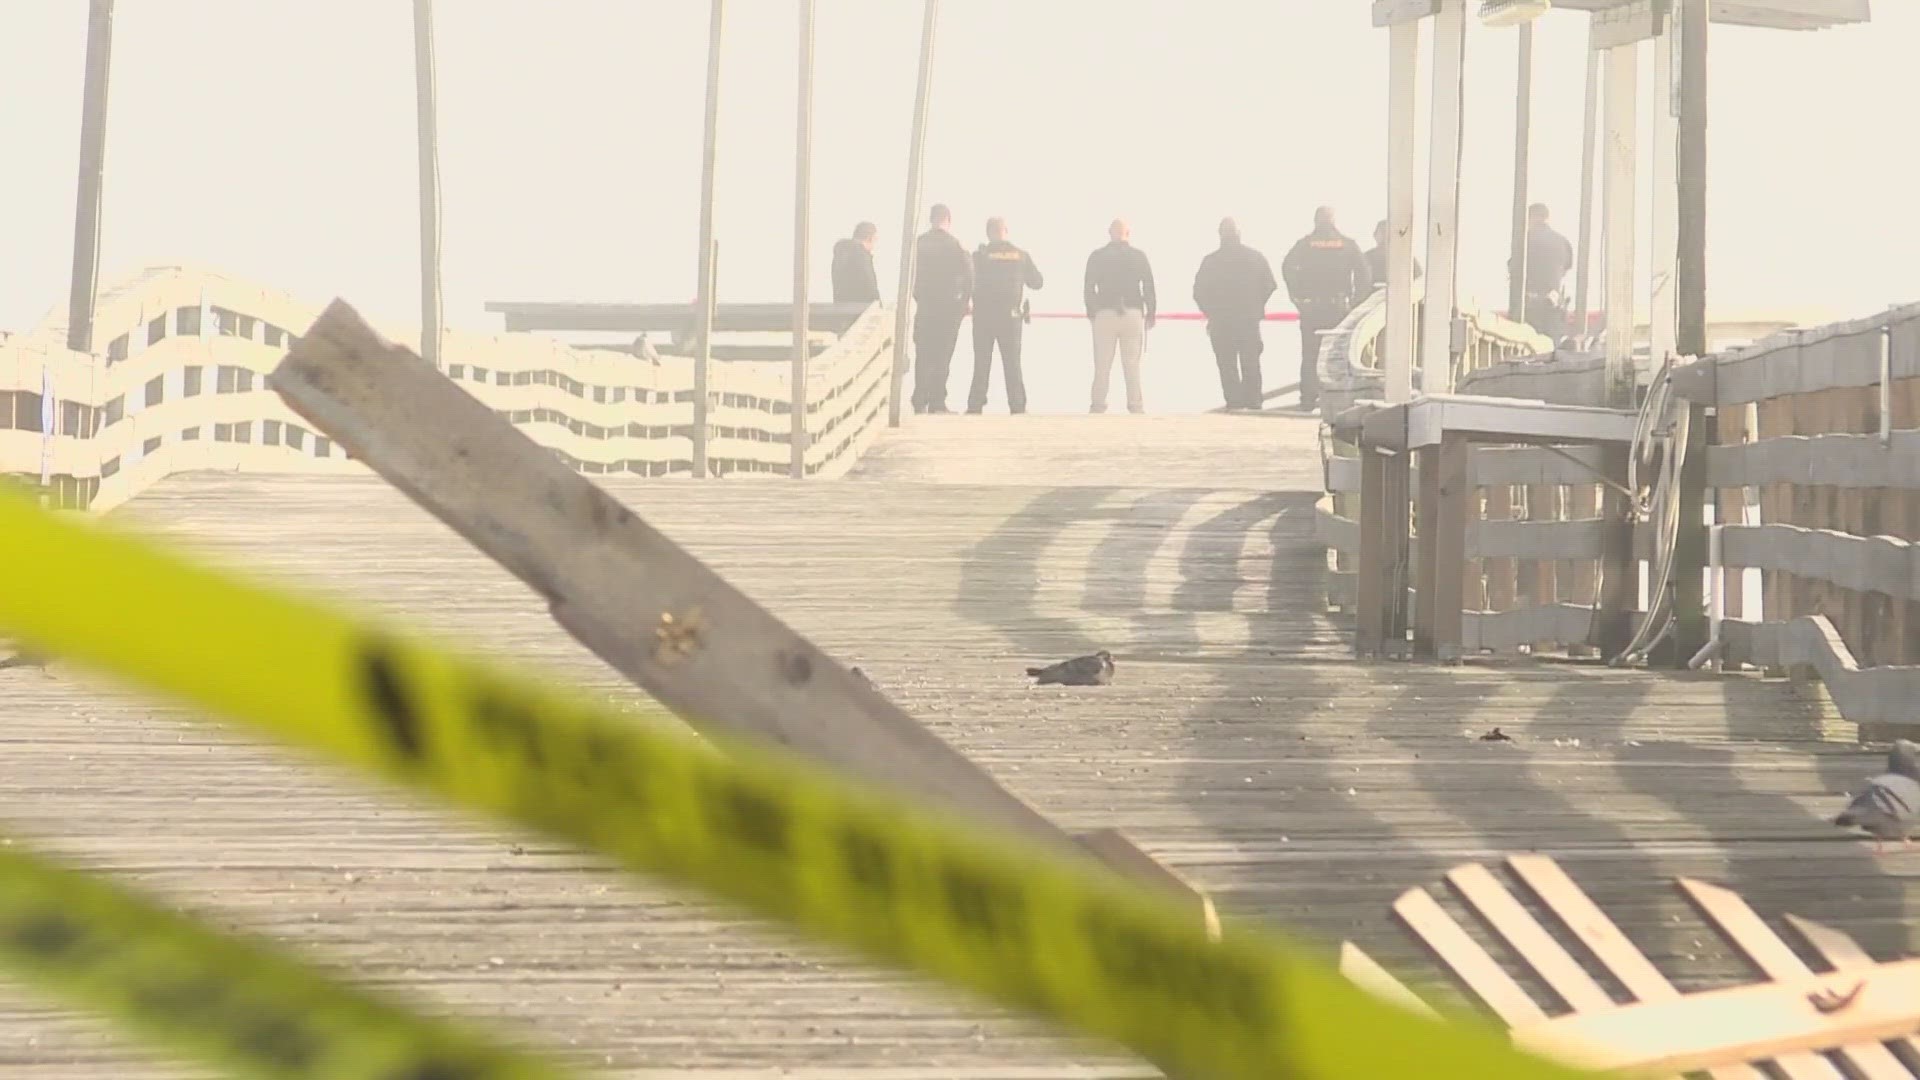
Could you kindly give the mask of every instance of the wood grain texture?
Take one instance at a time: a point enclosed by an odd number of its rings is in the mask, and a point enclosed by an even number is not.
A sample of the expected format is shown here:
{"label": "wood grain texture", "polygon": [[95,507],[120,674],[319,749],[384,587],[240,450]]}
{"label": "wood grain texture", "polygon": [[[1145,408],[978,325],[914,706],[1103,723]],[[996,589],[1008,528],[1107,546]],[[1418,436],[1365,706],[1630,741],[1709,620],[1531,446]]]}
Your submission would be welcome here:
{"label": "wood grain texture", "polygon": [[[608,490],[841,662],[861,666],[889,697],[1066,829],[1117,827],[1220,899],[1224,922],[1255,917],[1290,929],[1329,963],[1348,938],[1412,986],[1442,981],[1390,914],[1393,898],[1463,862],[1534,849],[1552,855],[1682,990],[1747,981],[1752,972],[1661,886],[1677,874],[1725,883],[1763,912],[1789,911],[1845,930],[1875,957],[1914,945],[1920,858],[1879,858],[1823,823],[1879,764],[1823,697],[1779,682],[1529,661],[1456,667],[1352,662],[1349,636],[1322,613],[1326,552],[1312,540],[1320,477],[1311,422],[1270,418],[953,418],[917,422],[884,438],[855,481],[606,479]],[[592,859],[485,827],[220,731],[55,663],[51,671],[1,671],[0,822],[62,854],[155,887],[195,910],[295,942],[377,983],[622,1076],[761,1076],[785,1066],[803,1078],[1141,1077],[1140,1064],[894,973],[849,963],[686,893],[620,878]],[[551,623],[538,596],[396,492],[370,477],[252,477],[228,474],[167,479],[121,511],[249,572],[312,588],[549,671],[627,706],[632,687]],[[0,987],[0,1072],[62,1079],[184,1077],[80,1020]],[[1020,669],[1104,646],[1118,654],[1117,685],[1087,690],[1030,687]],[[1483,744],[1476,737],[1497,724],[1518,741]]]}

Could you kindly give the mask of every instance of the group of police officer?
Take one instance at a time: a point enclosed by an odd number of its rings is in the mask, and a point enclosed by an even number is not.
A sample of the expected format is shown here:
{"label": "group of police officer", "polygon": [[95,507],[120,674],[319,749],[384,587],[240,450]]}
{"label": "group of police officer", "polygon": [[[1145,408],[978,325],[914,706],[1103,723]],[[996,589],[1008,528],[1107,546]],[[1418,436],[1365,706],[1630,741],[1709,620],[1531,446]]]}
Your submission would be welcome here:
{"label": "group of police officer", "polygon": [[[916,413],[947,413],[947,386],[961,322],[972,314],[974,365],[966,412],[977,415],[985,409],[995,349],[1000,353],[1010,413],[1024,413],[1027,402],[1021,363],[1023,326],[1031,317],[1025,290],[1042,288],[1045,281],[1029,253],[1010,242],[1005,218],[988,219],[985,242],[970,254],[952,232],[952,214],[945,205],[932,207],[929,229],[915,239],[913,408]],[[1218,225],[1219,247],[1201,260],[1192,291],[1205,318],[1228,411],[1259,411],[1265,400],[1260,363],[1267,304],[1279,285],[1265,256],[1243,242],[1238,225],[1231,217]],[[1302,410],[1318,407],[1318,354],[1323,333],[1337,327],[1353,308],[1385,284],[1387,222],[1375,227],[1373,249],[1365,251],[1337,228],[1332,208],[1319,207],[1312,231],[1295,243],[1282,261],[1280,276],[1299,315],[1301,339],[1299,393]],[[1131,245],[1128,222],[1116,219],[1109,227],[1109,242],[1088,256],[1084,278],[1084,302],[1094,344],[1091,412],[1106,412],[1115,353],[1121,361],[1129,412],[1144,413],[1140,370],[1147,333],[1156,324],[1158,303],[1151,266],[1146,254]],[[1525,321],[1557,340],[1566,322],[1560,285],[1573,261],[1573,247],[1549,225],[1545,205],[1531,206],[1523,290]],[[878,229],[865,221],[834,249],[832,277],[836,303],[871,303],[880,299],[872,255]]]}

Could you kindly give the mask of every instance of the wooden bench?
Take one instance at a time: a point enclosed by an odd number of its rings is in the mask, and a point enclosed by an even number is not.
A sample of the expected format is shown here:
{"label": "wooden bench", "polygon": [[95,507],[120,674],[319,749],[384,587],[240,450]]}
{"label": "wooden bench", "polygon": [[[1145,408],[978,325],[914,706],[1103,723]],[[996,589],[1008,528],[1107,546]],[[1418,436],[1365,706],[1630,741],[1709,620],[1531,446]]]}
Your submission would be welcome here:
{"label": "wooden bench", "polygon": [[[1474,863],[1457,867],[1446,875],[1448,885],[1513,957],[1559,998],[1552,1011],[1537,1002],[1504,967],[1424,887],[1406,891],[1392,906],[1400,922],[1511,1031],[1517,1045],[1582,1066],[1654,1076],[1703,1075],[1718,1080],[1761,1080],[1763,1063],[1792,1080],[1916,1080],[1920,1066],[1920,959],[1877,963],[1843,932],[1789,915],[1785,919],[1829,971],[1817,974],[1736,893],[1701,881],[1681,878],[1674,883],[1702,916],[1764,975],[1765,982],[1683,995],[1551,858],[1530,855],[1507,857],[1503,866],[1581,946],[1587,958],[1579,961],[1491,868]],[[1435,1010],[1350,941],[1342,946],[1340,966],[1347,978],[1385,1000],[1431,1015]],[[1633,1000],[1621,1003],[1594,975],[1602,971]]]}

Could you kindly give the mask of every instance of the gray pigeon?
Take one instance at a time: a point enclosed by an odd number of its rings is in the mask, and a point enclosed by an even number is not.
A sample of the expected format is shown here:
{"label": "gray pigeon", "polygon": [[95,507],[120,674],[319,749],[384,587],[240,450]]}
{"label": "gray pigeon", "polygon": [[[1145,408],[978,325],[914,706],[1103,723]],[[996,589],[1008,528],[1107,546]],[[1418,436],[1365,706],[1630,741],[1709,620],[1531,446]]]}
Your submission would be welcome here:
{"label": "gray pigeon", "polygon": [[0,658],[0,670],[15,668],[35,667],[45,672],[47,665],[47,660],[44,656],[22,647],[14,655],[4,658]]}
{"label": "gray pigeon", "polygon": [[1920,743],[1902,739],[1896,739],[1888,755],[1887,772],[1920,781]]}
{"label": "gray pigeon", "polygon": [[1920,824],[1920,780],[1893,771],[1872,778],[1865,790],[1853,797],[1847,808],[1833,819],[1834,825],[1845,828],[1862,828],[1875,839],[1875,854],[1883,854],[1886,840],[1899,839],[1903,848],[1910,847],[1910,835]]}
{"label": "gray pigeon", "polygon": [[1113,657],[1106,649],[1091,655],[1083,656],[1044,667],[1028,667],[1025,673],[1036,680],[1036,685],[1094,686],[1111,684],[1115,669]]}

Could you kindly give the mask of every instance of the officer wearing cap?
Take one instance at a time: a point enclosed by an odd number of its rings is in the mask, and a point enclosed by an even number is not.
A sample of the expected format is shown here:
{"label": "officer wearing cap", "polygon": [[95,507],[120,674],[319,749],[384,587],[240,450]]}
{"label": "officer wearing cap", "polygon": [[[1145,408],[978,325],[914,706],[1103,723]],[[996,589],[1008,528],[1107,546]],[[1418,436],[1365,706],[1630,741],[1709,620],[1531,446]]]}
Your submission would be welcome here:
{"label": "officer wearing cap", "polygon": [[982,414],[987,400],[994,349],[997,344],[1003,365],[1009,411],[1014,414],[1024,413],[1027,403],[1021,364],[1022,329],[1027,316],[1024,289],[1041,289],[1044,279],[1028,253],[1009,242],[1007,220],[996,216],[986,222],[987,241],[974,252],[974,299],[973,306],[974,370],[967,407],[968,414]]}
{"label": "officer wearing cap", "polygon": [[1331,206],[1316,209],[1314,229],[1298,241],[1283,260],[1281,274],[1298,314],[1302,339],[1299,390],[1302,409],[1316,408],[1319,388],[1318,359],[1321,333],[1336,328],[1371,284],[1371,274],[1365,258],[1357,243],[1337,230]]}

